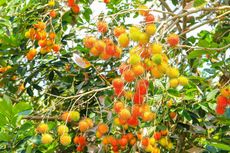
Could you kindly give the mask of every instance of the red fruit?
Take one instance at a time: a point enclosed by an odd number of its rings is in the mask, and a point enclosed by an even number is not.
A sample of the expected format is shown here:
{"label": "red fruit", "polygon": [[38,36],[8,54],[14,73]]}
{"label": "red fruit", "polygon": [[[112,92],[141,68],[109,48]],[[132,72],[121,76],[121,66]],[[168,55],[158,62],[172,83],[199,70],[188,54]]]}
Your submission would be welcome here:
{"label": "red fruit", "polygon": [[107,23],[102,21],[99,21],[97,24],[98,31],[102,33],[108,32],[107,31]]}
{"label": "red fruit", "polygon": [[115,27],[113,32],[116,37],[118,37],[122,34],[126,32],[125,28],[122,26],[117,26],[119,27]]}
{"label": "red fruit", "polygon": [[71,7],[75,5],[75,0],[68,0],[68,6]]}
{"label": "red fruit", "polygon": [[79,145],[76,150],[79,152],[83,152],[84,148],[84,146],[81,146]]}
{"label": "red fruit", "polygon": [[225,113],[225,109],[226,108],[222,107],[217,106],[216,109],[216,113],[219,115],[223,115]]}
{"label": "red fruit", "polygon": [[143,80],[141,80],[137,83],[136,88],[136,93],[143,95],[145,95],[147,93],[148,87],[148,81],[146,80],[147,81]]}
{"label": "red fruit", "polygon": [[220,96],[217,97],[217,103],[218,107],[223,107],[224,108],[228,105],[228,101],[226,97],[220,95]]}
{"label": "red fruit", "polygon": [[128,142],[127,138],[126,138],[122,137],[124,138],[119,139],[119,144],[122,146],[126,146]]}
{"label": "red fruit", "polygon": [[107,133],[109,129],[108,125],[102,123],[98,125],[98,130],[97,128],[98,132],[100,132],[102,134],[103,134]]}
{"label": "red fruit", "polygon": [[142,104],[144,101],[144,96],[138,93],[135,93],[133,99],[134,104]]}
{"label": "red fruit", "polygon": [[54,44],[52,48],[55,53],[56,53],[60,50],[60,46],[56,44]]}
{"label": "red fruit", "polygon": [[116,146],[112,146],[112,149],[114,152],[118,152],[119,151],[119,147],[115,145]]}
{"label": "red fruit", "polygon": [[167,42],[168,42],[170,46],[174,47],[175,46],[179,43],[179,36],[176,34],[170,34],[167,38]]}
{"label": "red fruit", "polygon": [[93,48],[95,43],[97,40],[95,37],[91,36],[88,36],[84,38],[83,42],[85,47],[88,48]]}
{"label": "red fruit", "polygon": [[133,117],[137,117],[141,115],[140,106],[138,105],[133,105],[132,108],[132,115]]}
{"label": "red fruit", "polygon": [[149,14],[145,17],[145,19],[146,23],[151,24],[149,23],[153,23],[155,19],[154,16],[155,15]]}
{"label": "red fruit", "polygon": [[149,144],[149,138],[145,137],[144,139],[143,137],[141,144],[145,147],[147,147]]}
{"label": "red fruit", "polygon": [[38,44],[40,47],[45,47],[46,45],[46,40],[40,40],[39,39]]}
{"label": "red fruit", "polygon": [[108,55],[113,56],[115,54],[116,50],[115,45],[111,44],[107,44],[106,46],[106,50],[105,50]]}
{"label": "red fruit", "polygon": [[131,114],[129,110],[125,108],[123,109],[119,112],[119,117],[124,120],[128,120],[131,116]]}
{"label": "red fruit", "polygon": [[128,120],[127,122],[129,126],[133,126],[134,127],[138,126],[139,122],[137,117],[132,114],[132,115]]}
{"label": "red fruit", "polygon": [[113,79],[112,83],[113,87],[118,89],[119,88],[120,89],[124,87],[124,83],[122,79],[120,78],[116,78],[114,79]]}
{"label": "red fruit", "polygon": [[117,146],[118,144],[117,140],[116,140],[112,135],[109,139],[110,144],[113,146]]}
{"label": "red fruit", "polygon": [[115,95],[119,96],[118,97],[123,95],[124,92],[122,88],[114,88]]}
{"label": "red fruit", "polygon": [[124,103],[119,101],[117,102],[115,102],[114,107],[115,112],[118,113],[124,108]]}
{"label": "red fruit", "polygon": [[170,112],[170,114],[169,114],[171,119],[174,119],[176,116],[176,112]]}
{"label": "red fruit", "polygon": [[160,140],[161,136],[161,133],[159,132],[155,132],[154,135],[155,140]]}
{"label": "red fruit", "polygon": [[71,122],[70,113],[69,112],[65,112],[61,115],[61,119],[64,121]]}
{"label": "red fruit", "polygon": [[104,4],[105,2],[106,4],[110,2],[110,0],[104,0]]}
{"label": "red fruit", "polygon": [[75,13],[79,13],[80,11],[80,7],[76,4],[75,3],[72,7],[72,11]]}
{"label": "red fruit", "polygon": [[135,80],[135,75],[133,71],[131,70],[127,70],[123,72],[123,76],[125,81],[127,82],[131,82]]}
{"label": "red fruit", "polygon": [[49,14],[51,18],[55,18],[57,14],[54,10],[51,10]]}
{"label": "red fruit", "polygon": [[119,70],[120,74],[123,74],[124,71],[128,70],[129,66],[127,64],[123,63],[119,66]]}

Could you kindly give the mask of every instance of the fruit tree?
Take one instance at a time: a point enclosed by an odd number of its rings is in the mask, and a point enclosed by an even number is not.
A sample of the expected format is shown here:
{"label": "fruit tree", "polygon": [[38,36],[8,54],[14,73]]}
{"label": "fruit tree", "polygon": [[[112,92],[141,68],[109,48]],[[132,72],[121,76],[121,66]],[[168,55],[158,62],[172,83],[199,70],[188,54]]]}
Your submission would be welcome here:
{"label": "fruit tree", "polygon": [[39,152],[50,153],[84,152],[97,153],[140,153],[144,152],[157,153],[183,153],[187,152],[196,153],[226,153],[230,151],[230,34],[229,25],[230,7],[228,1],[220,0],[91,0],[0,0],[0,7],[0,152],[35,153]]}

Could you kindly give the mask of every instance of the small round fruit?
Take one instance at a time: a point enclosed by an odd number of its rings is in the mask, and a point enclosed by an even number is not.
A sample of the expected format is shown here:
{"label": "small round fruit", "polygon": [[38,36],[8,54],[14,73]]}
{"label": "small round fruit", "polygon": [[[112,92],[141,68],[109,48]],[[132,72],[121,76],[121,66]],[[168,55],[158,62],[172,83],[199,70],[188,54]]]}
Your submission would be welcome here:
{"label": "small round fruit", "polygon": [[103,134],[107,133],[109,129],[108,125],[102,123],[98,125],[98,127],[97,131],[101,133],[102,134]]}
{"label": "small round fruit", "polygon": [[142,146],[147,147],[149,144],[149,138],[148,137],[144,137],[144,139],[143,137],[141,142]]}
{"label": "small round fruit", "polygon": [[90,48],[94,47],[94,45],[97,40],[95,37],[91,36],[88,36],[83,39],[83,43],[86,48]]}
{"label": "small round fruit", "polygon": [[70,114],[70,119],[74,121],[78,121],[80,119],[80,115],[78,111],[71,111]]}
{"label": "small round fruit", "polygon": [[102,33],[106,33],[108,29],[108,27],[107,23],[103,21],[99,21],[97,24],[98,31]]}
{"label": "small round fruit", "polygon": [[131,40],[135,41],[139,41],[140,37],[141,31],[138,27],[132,26],[131,28],[130,26],[129,32],[129,36]]}
{"label": "small round fruit", "polygon": [[179,84],[182,84],[180,85],[185,86],[189,84],[189,81],[187,77],[181,76],[178,78]]}
{"label": "small round fruit", "polygon": [[53,139],[52,135],[48,134],[42,134],[41,140],[42,144],[50,144],[53,140]]}
{"label": "small round fruit", "polygon": [[84,132],[89,129],[89,125],[88,124],[85,120],[81,120],[79,123],[79,130],[82,132]]}
{"label": "small round fruit", "polygon": [[145,28],[145,32],[149,35],[151,35],[155,34],[156,30],[156,28],[155,24],[147,24]]}
{"label": "small round fruit", "polygon": [[129,110],[125,108],[121,110],[119,114],[119,117],[124,120],[128,120],[131,116],[131,114]]}
{"label": "small round fruit", "polygon": [[94,124],[93,125],[93,120],[90,118],[86,118],[85,120],[87,123],[90,129],[91,128],[92,128]]}
{"label": "small round fruit", "polygon": [[159,132],[155,132],[154,135],[154,139],[156,140],[160,140],[161,136],[161,133]]}
{"label": "small round fruit", "polygon": [[123,108],[124,110],[124,103],[119,101],[118,101],[114,103],[114,107],[113,107],[116,113],[119,113]]}
{"label": "small round fruit", "polygon": [[60,46],[56,44],[54,44],[52,48],[55,53],[59,52],[60,48]]}
{"label": "small round fruit", "polygon": [[118,139],[120,140],[118,141],[121,146],[126,146],[128,144],[128,140],[125,138],[120,138],[122,139]]}
{"label": "small round fruit", "polygon": [[113,78],[112,84],[114,88],[123,88],[124,86],[124,81],[120,78],[115,78],[114,80]]}
{"label": "small round fruit", "polygon": [[122,26],[118,26],[114,28],[113,32],[116,37],[118,37],[122,34],[126,32],[125,28]]}
{"label": "small round fruit", "polygon": [[65,112],[61,115],[61,119],[66,122],[66,121],[69,122],[71,121],[70,117],[70,113],[69,112]]}
{"label": "small round fruit", "polygon": [[143,66],[140,64],[136,64],[138,65],[134,65],[132,69],[134,73],[136,76],[140,76],[140,75],[144,74],[145,70]]}
{"label": "small round fruit", "polygon": [[58,131],[58,135],[62,135],[66,133],[68,133],[69,130],[67,126],[65,125],[60,125],[59,127],[58,125],[57,133]]}
{"label": "small round fruit", "polygon": [[148,14],[145,18],[145,22],[148,24],[152,24],[153,23],[155,19],[154,15],[150,14]]}
{"label": "small round fruit", "polygon": [[139,10],[139,14],[143,16],[145,16],[149,14],[149,8],[148,7],[144,5],[140,5],[138,8]]}
{"label": "small round fruit", "polygon": [[170,116],[171,119],[174,119],[176,116],[177,115],[176,112],[170,112],[169,116]]}
{"label": "small round fruit", "polygon": [[105,3],[107,4],[111,1],[109,0],[103,0],[104,2]]}
{"label": "small round fruit", "polygon": [[154,54],[158,54],[156,53],[161,54],[162,52],[162,45],[158,43],[153,43],[152,46],[152,53]]}
{"label": "small round fruit", "polygon": [[33,60],[37,53],[36,49],[31,49],[26,55],[26,56],[29,61]]}
{"label": "small round fruit", "polygon": [[51,18],[55,18],[57,15],[56,11],[55,10],[51,10],[49,14]]}
{"label": "small round fruit", "polygon": [[154,54],[151,59],[152,59],[152,60],[155,64],[160,65],[162,62],[162,55],[160,54]]}
{"label": "small round fruit", "polygon": [[71,137],[67,134],[63,134],[65,135],[60,136],[60,143],[64,146],[68,146],[71,142]]}
{"label": "small round fruit", "polygon": [[37,132],[40,133],[44,133],[48,132],[49,129],[47,124],[43,123],[40,123],[36,129]]}
{"label": "small round fruit", "polygon": [[80,12],[80,8],[79,5],[75,4],[71,7],[71,8],[74,13],[79,13]]}
{"label": "small round fruit", "polygon": [[122,33],[118,38],[118,41],[121,47],[125,48],[128,47],[129,43],[129,38],[127,34],[126,33]]}
{"label": "small round fruit", "polygon": [[125,81],[127,82],[131,82],[135,80],[135,75],[133,71],[132,70],[128,70],[124,72],[123,71],[123,76]]}
{"label": "small round fruit", "polygon": [[179,41],[179,36],[176,34],[170,34],[169,36],[168,34],[167,40],[168,44],[172,47],[174,47],[178,45]]}
{"label": "small round fruit", "polygon": [[149,41],[149,35],[147,33],[143,32],[142,31],[139,35],[139,43],[142,45],[144,45],[148,43]]}
{"label": "small round fruit", "polygon": [[131,54],[129,59],[129,63],[132,65],[134,65],[140,63],[141,59],[141,57],[137,54]]}
{"label": "small round fruit", "polygon": [[170,85],[170,87],[175,88],[179,85],[179,82],[177,78],[174,78],[169,81]]}
{"label": "small round fruit", "polygon": [[171,78],[178,78],[180,74],[177,68],[168,68],[166,71],[167,76]]}

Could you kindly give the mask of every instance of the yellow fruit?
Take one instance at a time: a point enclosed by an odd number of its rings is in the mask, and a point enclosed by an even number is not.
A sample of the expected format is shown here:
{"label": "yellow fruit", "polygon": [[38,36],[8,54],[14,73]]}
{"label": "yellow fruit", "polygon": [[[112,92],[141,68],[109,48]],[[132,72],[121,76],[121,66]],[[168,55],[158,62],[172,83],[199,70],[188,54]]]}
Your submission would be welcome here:
{"label": "yellow fruit", "polygon": [[127,34],[125,33],[121,34],[118,38],[118,41],[121,47],[126,48],[129,44],[129,38]]}
{"label": "yellow fruit", "polygon": [[164,147],[166,147],[168,145],[168,141],[166,137],[164,137],[160,139],[159,143]]}
{"label": "yellow fruit", "polygon": [[136,64],[138,65],[134,65],[132,69],[134,73],[136,76],[140,76],[140,75],[144,74],[145,70],[143,66],[140,64]]}
{"label": "yellow fruit", "polygon": [[41,123],[41,125],[40,123],[36,129],[37,132],[40,133],[44,133],[48,132],[48,125],[44,123]]}
{"label": "yellow fruit", "polygon": [[157,69],[162,73],[166,73],[167,67],[168,69],[168,64],[165,62],[161,62],[161,64],[157,65]]}
{"label": "yellow fruit", "polygon": [[55,6],[55,1],[54,0],[50,0],[48,3],[48,5],[52,7]]}
{"label": "yellow fruit", "polygon": [[43,134],[41,138],[42,145],[43,144],[49,144],[53,141],[53,137],[49,134]]}
{"label": "yellow fruit", "polygon": [[188,78],[183,76],[181,76],[178,78],[179,84],[182,84],[180,85],[184,86],[189,84]]}
{"label": "yellow fruit", "polygon": [[147,44],[149,41],[149,37],[146,33],[142,32],[139,34],[139,43],[142,44]]}
{"label": "yellow fruit", "polygon": [[152,44],[152,53],[154,54],[158,54],[156,53],[161,54],[162,52],[162,45],[157,43],[153,43],[155,44]]}
{"label": "yellow fruit", "polygon": [[149,8],[148,7],[144,5],[140,5],[138,8],[139,10],[139,14],[143,16],[145,16],[149,14]]}
{"label": "yellow fruit", "polygon": [[167,146],[167,147],[169,150],[173,149],[173,145],[170,141]]}
{"label": "yellow fruit", "polygon": [[226,88],[222,88],[220,91],[222,96],[227,97],[229,97],[230,95],[230,87],[224,87]]}
{"label": "yellow fruit", "polygon": [[140,63],[141,59],[141,57],[137,54],[131,54],[129,60],[130,64],[133,65]]}
{"label": "yellow fruit", "polygon": [[100,138],[104,135],[98,131],[96,131],[96,137],[98,138]]}
{"label": "yellow fruit", "polygon": [[149,144],[145,149],[146,152],[152,152],[153,150],[153,149],[152,145]]}
{"label": "yellow fruit", "polygon": [[125,108],[121,110],[119,114],[120,118],[124,120],[126,120],[130,118],[131,116],[131,114],[129,110]]}
{"label": "yellow fruit", "polygon": [[151,69],[151,73],[156,79],[157,77],[157,79],[162,77],[163,74],[156,68],[158,67],[154,67]]}
{"label": "yellow fruit", "polygon": [[70,119],[74,121],[78,121],[80,119],[80,115],[79,112],[75,111],[71,111],[70,114]]}
{"label": "yellow fruit", "polygon": [[167,106],[170,107],[173,105],[173,100],[171,99],[167,102]]}
{"label": "yellow fruit", "polygon": [[179,77],[180,73],[179,75],[179,72],[177,68],[168,68],[166,71],[167,76],[171,78],[175,78]]}
{"label": "yellow fruit", "polygon": [[130,27],[129,31],[129,35],[130,39],[132,39],[134,41],[139,41],[140,40],[140,36],[141,32],[139,28],[134,26],[133,26],[131,27]]}
{"label": "yellow fruit", "polygon": [[114,119],[113,123],[118,126],[121,125],[118,117],[114,118]]}
{"label": "yellow fruit", "polygon": [[169,81],[170,85],[170,87],[174,88],[178,86],[179,82],[177,78],[174,78]]}
{"label": "yellow fruit", "polygon": [[89,129],[89,125],[88,124],[85,120],[81,120],[79,123],[79,130],[82,132],[84,132]]}
{"label": "yellow fruit", "polygon": [[154,138],[150,138],[149,141],[150,144],[153,145],[157,142],[156,141]]}
{"label": "yellow fruit", "polygon": [[89,128],[92,128],[93,126],[93,120],[89,118],[86,118],[85,120],[88,124]]}
{"label": "yellow fruit", "polygon": [[66,133],[68,133],[69,130],[67,126],[65,125],[60,125],[59,127],[58,125],[57,133],[58,131],[58,135],[62,135]]}
{"label": "yellow fruit", "polygon": [[71,142],[71,137],[67,134],[65,134],[61,136],[60,139],[60,143],[64,146],[66,146],[70,144]]}
{"label": "yellow fruit", "polygon": [[156,147],[153,147],[152,153],[160,153],[160,149]]}
{"label": "yellow fruit", "polygon": [[27,38],[30,38],[30,31],[27,31],[25,34],[26,39]]}
{"label": "yellow fruit", "polygon": [[147,24],[145,28],[145,32],[149,35],[151,35],[155,34],[156,30],[156,28],[155,24]]}

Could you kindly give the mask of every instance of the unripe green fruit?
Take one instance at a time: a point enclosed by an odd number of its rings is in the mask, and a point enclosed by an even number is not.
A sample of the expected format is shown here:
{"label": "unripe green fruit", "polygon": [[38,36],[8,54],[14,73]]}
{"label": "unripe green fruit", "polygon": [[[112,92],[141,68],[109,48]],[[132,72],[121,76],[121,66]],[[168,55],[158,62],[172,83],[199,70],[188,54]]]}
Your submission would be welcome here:
{"label": "unripe green fruit", "polygon": [[130,57],[129,61],[131,65],[134,65],[140,63],[141,59],[141,57],[137,54],[133,54],[131,55],[130,56]]}
{"label": "unripe green fruit", "polygon": [[80,115],[79,112],[75,111],[72,111],[70,114],[70,119],[74,121],[78,121],[80,119]]}
{"label": "unripe green fruit", "polygon": [[160,65],[162,62],[162,55],[160,54],[157,54],[153,55],[151,59],[152,59],[152,60],[155,64]]}

